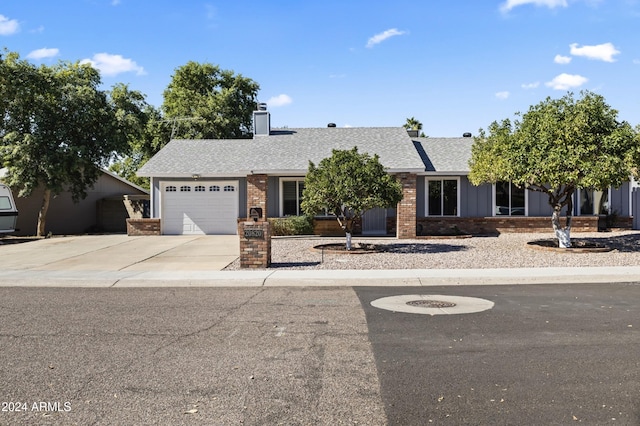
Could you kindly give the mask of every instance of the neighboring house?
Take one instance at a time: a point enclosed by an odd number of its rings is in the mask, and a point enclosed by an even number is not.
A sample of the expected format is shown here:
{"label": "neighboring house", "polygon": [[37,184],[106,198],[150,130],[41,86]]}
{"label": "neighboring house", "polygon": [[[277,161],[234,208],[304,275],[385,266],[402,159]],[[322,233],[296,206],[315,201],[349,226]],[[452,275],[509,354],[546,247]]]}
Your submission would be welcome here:
{"label": "neighboring house", "polygon": [[[508,183],[487,184],[476,187],[470,184],[467,178],[473,138],[425,138],[411,137],[404,128],[338,128],[331,124],[327,128],[271,129],[269,112],[262,110],[254,112],[254,139],[216,140],[172,140],[136,173],[151,178],[151,217],[160,221],[159,232],[163,234],[236,234],[238,219],[247,218],[251,207],[260,207],[263,212],[263,219],[301,214],[300,205],[304,179],[310,160],[316,164],[331,154],[332,149],[350,149],[357,145],[359,152],[378,155],[390,174],[397,176],[403,187],[404,198],[397,209],[375,209],[365,214],[359,230],[362,234],[381,235],[395,234],[400,238],[410,238],[423,234],[449,233],[453,230],[462,232],[479,233],[531,230],[551,230],[551,209],[544,195],[521,190]],[[631,187],[627,184],[620,188],[603,192],[579,191],[577,195],[575,230],[597,230],[599,215],[615,212],[620,218],[630,218]],[[317,216],[316,223],[336,223],[335,217]],[[322,234],[340,231],[334,227],[316,226]]]}
{"label": "neighboring house", "polygon": [[[74,204],[70,191],[65,191],[56,196],[52,195],[46,219],[46,231],[56,235],[75,234],[90,232],[126,232],[126,219],[132,215],[142,217],[145,213],[143,208],[137,207],[145,203],[136,203],[135,212],[125,204],[125,196],[131,199],[140,200],[148,199],[149,195],[148,191],[126,180],[107,170],[103,170],[92,188],[87,188],[87,197]],[[38,215],[42,204],[44,188],[39,188],[27,197],[18,197],[14,191],[14,198],[19,212],[17,226],[18,230],[13,235],[36,235]]]}

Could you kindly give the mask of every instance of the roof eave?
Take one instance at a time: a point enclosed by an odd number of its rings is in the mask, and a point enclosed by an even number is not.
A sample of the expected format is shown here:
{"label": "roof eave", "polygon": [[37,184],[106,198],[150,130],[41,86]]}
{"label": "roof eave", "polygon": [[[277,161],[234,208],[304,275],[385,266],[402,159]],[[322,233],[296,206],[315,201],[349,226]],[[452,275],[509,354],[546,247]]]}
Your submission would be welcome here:
{"label": "roof eave", "polygon": [[424,171],[420,174],[423,175],[438,175],[442,176],[457,175],[467,175],[470,173],[467,169],[466,171]]}

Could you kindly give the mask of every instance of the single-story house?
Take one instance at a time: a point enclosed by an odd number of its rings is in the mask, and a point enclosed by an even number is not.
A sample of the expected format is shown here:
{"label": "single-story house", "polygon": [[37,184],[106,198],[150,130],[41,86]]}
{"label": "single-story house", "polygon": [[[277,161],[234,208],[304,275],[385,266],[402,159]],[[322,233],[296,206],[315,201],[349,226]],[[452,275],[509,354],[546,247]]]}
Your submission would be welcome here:
{"label": "single-story house", "polygon": [[[93,187],[87,189],[87,197],[74,204],[70,191],[64,191],[56,196],[52,195],[46,219],[46,231],[56,235],[66,235],[93,232],[126,232],[126,218],[148,216],[149,191],[130,182],[107,170],[103,169]],[[44,188],[38,188],[27,197],[18,197],[17,192],[13,194],[18,211],[17,231],[13,235],[35,235],[37,230],[37,221],[44,194]],[[4,173],[0,169],[0,181]]]}
{"label": "single-story house", "polygon": [[[419,138],[402,128],[338,128],[331,124],[324,128],[271,129],[269,112],[264,107],[254,113],[254,139],[214,140],[172,140],[136,173],[151,178],[151,220],[158,223],[156,231],[163,234],[236,234],[238,220],[249,217],[249,208],[260,207],[263,213],[262,219],[282,217],[301,214],[300,205],[304,179],[310,160],[317,164],[335,149],[350,149],[357,145],[359,151],[378,155],[382,164],[402,183],[404,198],[395,209],[375,209],[366,213],[360,225],[359,233],[374,235],[396,235],[400,238],[451,232],[485,233],[534,230],[550,230],[551,207],[543,194],[522,190],[507,182],[474,186],[467,179],[473,139],[470,134],[452,138]],[[630,227],[631,211],[631,184],[626,184],[619,188],[602,192],[581,190],[576,193],[574,231],[597,230],[600,217],[615,214],[619,221]],[[335,218],[319,216],[315,218],[317,233],[328,234],[336,231]]]}

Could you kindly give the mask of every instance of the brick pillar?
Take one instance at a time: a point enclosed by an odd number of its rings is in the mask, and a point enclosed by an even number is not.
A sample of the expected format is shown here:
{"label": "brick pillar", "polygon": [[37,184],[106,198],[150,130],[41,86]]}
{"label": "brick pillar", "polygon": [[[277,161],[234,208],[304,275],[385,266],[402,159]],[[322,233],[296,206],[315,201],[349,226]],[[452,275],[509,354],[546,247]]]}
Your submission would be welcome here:
{"label": "brick pillar", "polygon": [[269,222],[263,221],[259,222],[249,221],[244,222],[240,222],[238,226],[238,232],[240,243],[240,264],[241,268],[268,268],[271,263],[271,243],[270,226]]}
{"label": "brick pillar", "polygon": [[400,173],[396,175],[402,186],[403,198],[397,206],[397,238],[402,239],[416,238],[416,216],[417,200],[416,195],[417,177],[415,174],[407,173]]}
{"label": "brick pillar", "polygon": [[262,209],[262,217],[258,220],[266,220],[267,214],[267,174],[257,174],[255,175],[247,175],[247,218],[249,218],[249,210],[253,207],[258,207]]}

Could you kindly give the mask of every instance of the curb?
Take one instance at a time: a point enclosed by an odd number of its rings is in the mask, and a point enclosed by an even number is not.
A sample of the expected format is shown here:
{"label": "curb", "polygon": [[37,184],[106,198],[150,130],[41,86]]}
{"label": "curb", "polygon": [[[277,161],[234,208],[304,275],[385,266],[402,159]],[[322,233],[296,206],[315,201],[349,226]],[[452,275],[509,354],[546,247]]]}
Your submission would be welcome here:
{"label": "curb", "polygon": [[442,269],[420,270],[309,270],[287,271],[278,270],[222,271],[130,272],[76,271],[5,271],[0,279],[0,287],[108,287],[121,288],[144,287],[313,287],[404,286],[410,287],[447,286],[502,285],[608,283],[640,283],[640,266],[625,267],[535,268],[493,269]]}

